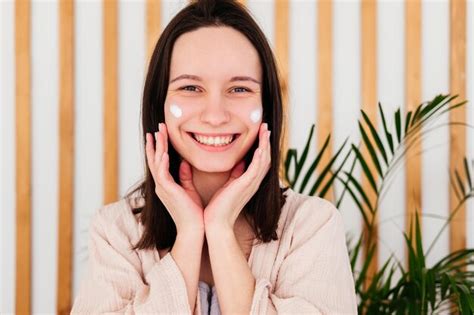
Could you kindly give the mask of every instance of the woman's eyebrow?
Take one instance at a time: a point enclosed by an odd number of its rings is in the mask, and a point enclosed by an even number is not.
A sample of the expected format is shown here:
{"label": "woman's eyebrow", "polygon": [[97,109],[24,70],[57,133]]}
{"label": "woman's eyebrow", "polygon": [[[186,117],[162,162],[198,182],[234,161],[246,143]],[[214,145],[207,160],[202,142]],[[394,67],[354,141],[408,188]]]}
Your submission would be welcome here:
{"label": "woman's eyebrow", "polygon": [[[198,81],[203,81],[201,77],[194,75],[187,74],[183,74],[171,80],[169,84],[170,84],[176,81],[184,79],[188,79]],[[257,80],[249,76],[235,76],[230,79],[230,82],[241,81],[251,81],[256,83],[260,85],[260,82]]]}
{"label": "woman's eyebrow", "polygon": [[202,78],[198,76],[194,75],[187,74],[183,74],[179,76],[170,81],[170,84],[176,81],[184,79],[188,79],[198,81],[202,81]]}
{"label": "woman's eyebrow", "polygon": [[260,85],[261,83],[257,80],[251,77],[247,76],[235,76],[237,77],[232,77],[230,80],[230,82],[239,81],[251,81],[256,83]]}

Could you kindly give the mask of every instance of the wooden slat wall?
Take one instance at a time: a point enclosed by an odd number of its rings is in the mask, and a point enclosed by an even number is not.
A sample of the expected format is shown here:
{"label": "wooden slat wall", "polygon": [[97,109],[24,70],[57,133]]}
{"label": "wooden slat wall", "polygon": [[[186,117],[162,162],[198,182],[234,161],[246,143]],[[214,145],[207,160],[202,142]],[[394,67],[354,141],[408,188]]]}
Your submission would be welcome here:
{"label": "wooden slat wall", "polygon": [[[405,59],[406,57],[405,70],[406,112],[413,111],[421,102],[421,0],[410,0],[405,2],[405,34],[406,38],[405,51]],[[406,231],[409,231],[410,224],[414,219],[415,210],[420,214],[421,204],[421,155],[418,154],[421,152],[421,141],[417,141],[409,151],[406,157]]]}
{"label": "wooden slat wall", "polygon": [[[459,95],[457,102],[466,99],[466,15],[467,9],[465,0],[450,0],[450,93]],[[450,129],[450,159],[449,164],[450,174],[453,174],[455,168],[460,168],[462,160],[466,153],[466,128],[452,126]],[[450,231],[450,250],[455,251],[466,247],[466,204],[464,203],[451,222]],[[449,113],[451,122],[459,122],[466,123],[466,107],[462,106]],[[455,194],[450,184],[449,202],[451,211],[454,210],[457,203]]]}
{"label": "wooden slat wall", "polygon": [[[289,4],[287,0],[277,0],[274,2],[275,8],[275,49],[276,57],[280,74],[280,81],[282,90],[283,122],[281,144],[282,152],[286,152],[288,147],[288,116],[290,113],[288,103],[288,89],[289,67]],[[284,178],[283,171],[284,162],[282,157],[280,164],[280,178]]]}
{"label": "wooden slat wall", "polygon": [[[30,92],[30,2],[26,0],[16,0],[15,5],[16,141],[17,166],[16,171],[16,314],[31,314],[31,123]],[[60,14],[60,170],[58,257],[57,313],[69,313],[71,305],[72,256],[74,141],[74,28],[74,13],[72,0],[59,2]],[[104,24],[104,195],[104,203],[110,203],[118,199],[118,37],[118,5],[116,0],[103,0]],[[332,119],[332,0],[318,1],[318,113],[317,130],[333,130]],[[361,56],[362,106],[373,120],[376,116],[376,0],[362,0]],[[421,102],[421,0],[408,0],[406,4],[405,30],[406,38],[406,110],[411,110]],[[450,89],[452,94],[459,94],[459,100],[465,100],[466,93],[466,0],[450,0]],[[285,0],[275,0],[275,49],[280,71],[283,91],[284,113],[288,116],[289,32],[289,2]],[[407,223],[414,209],[421,209],[421,158],[412,155],[407,162],[406,172],[407,214]],[[147,0],[147,48],[150,55],[160,32],[161,1]],[[450,171],[459,166],[466,151],[466,130],[452,127],[450,131]],[[458,213],[451,225],[451,251],[466,247],[465,206]],[[451,121],[466,122],[466,109],[462,107],[451,113]],[[288,132],[285,118],[282,144],[284,153],[287,147]],[[454,193],[450,188],[450,209],[456,204]],[[326,134],[318,131],[318,145],[324,141]],[[421,144],[412,148],[412,153],[420,152]],[[377,261],[370,269],[369,275],[377,269]],[[322,164],[326,164],[330,157],[328,154]],[[245,5],[247,0],[237,0]],[[332,155],[332,144],[328,148]]]}
{"label": "wooden slat wall", "polygon": [[59,28],[60,34],[59,41],[60,73],[59,90],[60,96],[59,111],[60,109],[59,122],[60,129],[59,140],[59,207],[58,256],[57,293],[57,314],[69,314],[72,306],[72,273],[73,267],[72,262],[73,248],[73,219],[74,147],[74,39],[74,4],[72,0],[59,1],[59,17],[60,21]]}
{"label": "wooden slat wall", "polygon": [[161,24],[161,1],[153,0],[147,0],[146,5],[146,19],[147,19],[146,23],[147,51],[148,51],[147,56],[147,61],[149,61],[151,57],[152,53],[157,41],[160,34]]}
{"label": "wooden slat wall", "polygon": [[[375,0],[363,0],[361,3],[361,90],[362,102],[361,106],[372,121],[376,121],[377,116],[376,63],[376,4]],[[362,182],[363,187],[366,192],[371,203],[374,207],[377,201],[375,192],[373,191],[367,178],[364,175]],[[367,273],[368,279],[372,278],[376,272],[378,267],[378,250],[377,246]],[[373,236],[371,239],[378,240],[378,227],[376,224],[371,232]],[[378,216],[373,217],[370,211],[367,211],[367,217],[374,222],[378,222]],[[362,154],[366,157],[370,156],[366,147],[362,147]],[[374,164],[370,162],[369,167],[372,174],[376,174]],[[365,245],[364,259],[368,254],[369,244]],[[364,225],[364,231],[367,235],[368,231]],[[372,161],[367,157],[366,161]],[[366,286],[370,283],[366,282]]]}
{"label": "wooden slat wall", "polygon": [[104,160],[104,204],[115,202],[118,198],[118,180],[119,176],[118,171],[118,112],[118,21],[118,4],[116,0],[103,0],[104,28],[104,47],[103,51],[104,69]]}
{"label": "wooden slat wall", "polygon": [[[318,79],[317,94],[317,118],[315,126],[317,135],[316,140],[318,149],[322,146],[329,132],[333,130],[333,112],[332,108],[333,100],[332,96],[333,82],[333,72],[332,61],[333,47],[332,43],[333,33],[333,14],[332,16],[333,7],[332,0],[322,0],[317,3],[318,28],[317,32],[318,36],[317,41],[318,52],[317,60],[318,70],[317,75]],[[328,165],[333,153],[333,144],[332,137],[326,150],[326,154],[322,156],[317,173],[321,172],[321,166]],[[333,190],[331,188],[325,198],[332,200]]]}
{"label": "wooden slat wall", "polygon": [[16,77],[15,81],[16,111],[16,288],[15,286],[16,293],[15,312],[18,314],[31,314],[31,106],[30,102],[31,98],[31,66],[30,62],[31,58],[30,37],[30,0],[17,0],[15,3],[15,73]]}

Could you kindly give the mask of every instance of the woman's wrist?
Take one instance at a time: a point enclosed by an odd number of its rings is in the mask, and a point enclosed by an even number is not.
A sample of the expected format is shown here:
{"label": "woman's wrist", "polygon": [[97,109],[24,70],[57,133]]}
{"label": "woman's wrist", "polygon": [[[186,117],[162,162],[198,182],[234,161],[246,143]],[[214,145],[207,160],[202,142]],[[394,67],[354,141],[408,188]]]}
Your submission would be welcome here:
{"label": "woman's wrist", "polygon": [[177,237],[179,237],[185,239],[194,239],[197,237],[203,237],[205,233],[205,230],[204,225],[200,224],[194,224],[190,225],[177,227]]}

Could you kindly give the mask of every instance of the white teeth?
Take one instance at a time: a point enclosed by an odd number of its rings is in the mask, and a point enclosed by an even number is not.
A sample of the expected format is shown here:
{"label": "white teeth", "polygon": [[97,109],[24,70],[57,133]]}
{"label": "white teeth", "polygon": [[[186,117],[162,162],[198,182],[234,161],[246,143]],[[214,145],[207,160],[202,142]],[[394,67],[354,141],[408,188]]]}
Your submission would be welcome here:
{"label": "white teeth", "polygon": [[233,138],[233,136],[219,137],[206,137],[199,135],[194,134],[194,138],[199,142],[203,144],[215,146],[221,146],[226,145],[232,142]]}

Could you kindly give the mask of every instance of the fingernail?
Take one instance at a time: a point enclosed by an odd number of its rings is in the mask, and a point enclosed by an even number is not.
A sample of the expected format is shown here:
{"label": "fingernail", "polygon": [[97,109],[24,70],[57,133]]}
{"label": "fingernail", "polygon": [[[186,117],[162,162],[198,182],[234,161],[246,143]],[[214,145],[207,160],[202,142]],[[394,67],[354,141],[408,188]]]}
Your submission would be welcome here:
{"label": "fingernail", "polygon": [[154,133],[155,141],[157,140],[157,132]]}
{"label": "fingernail", "polygon": [[159,123],[158,126],[158,131],[161,131],[161,123]]}
{"label": "fingernail", "polygon": [[268,136],[267,134],[269,140],[271,132],[272,131],[268,131]]}

